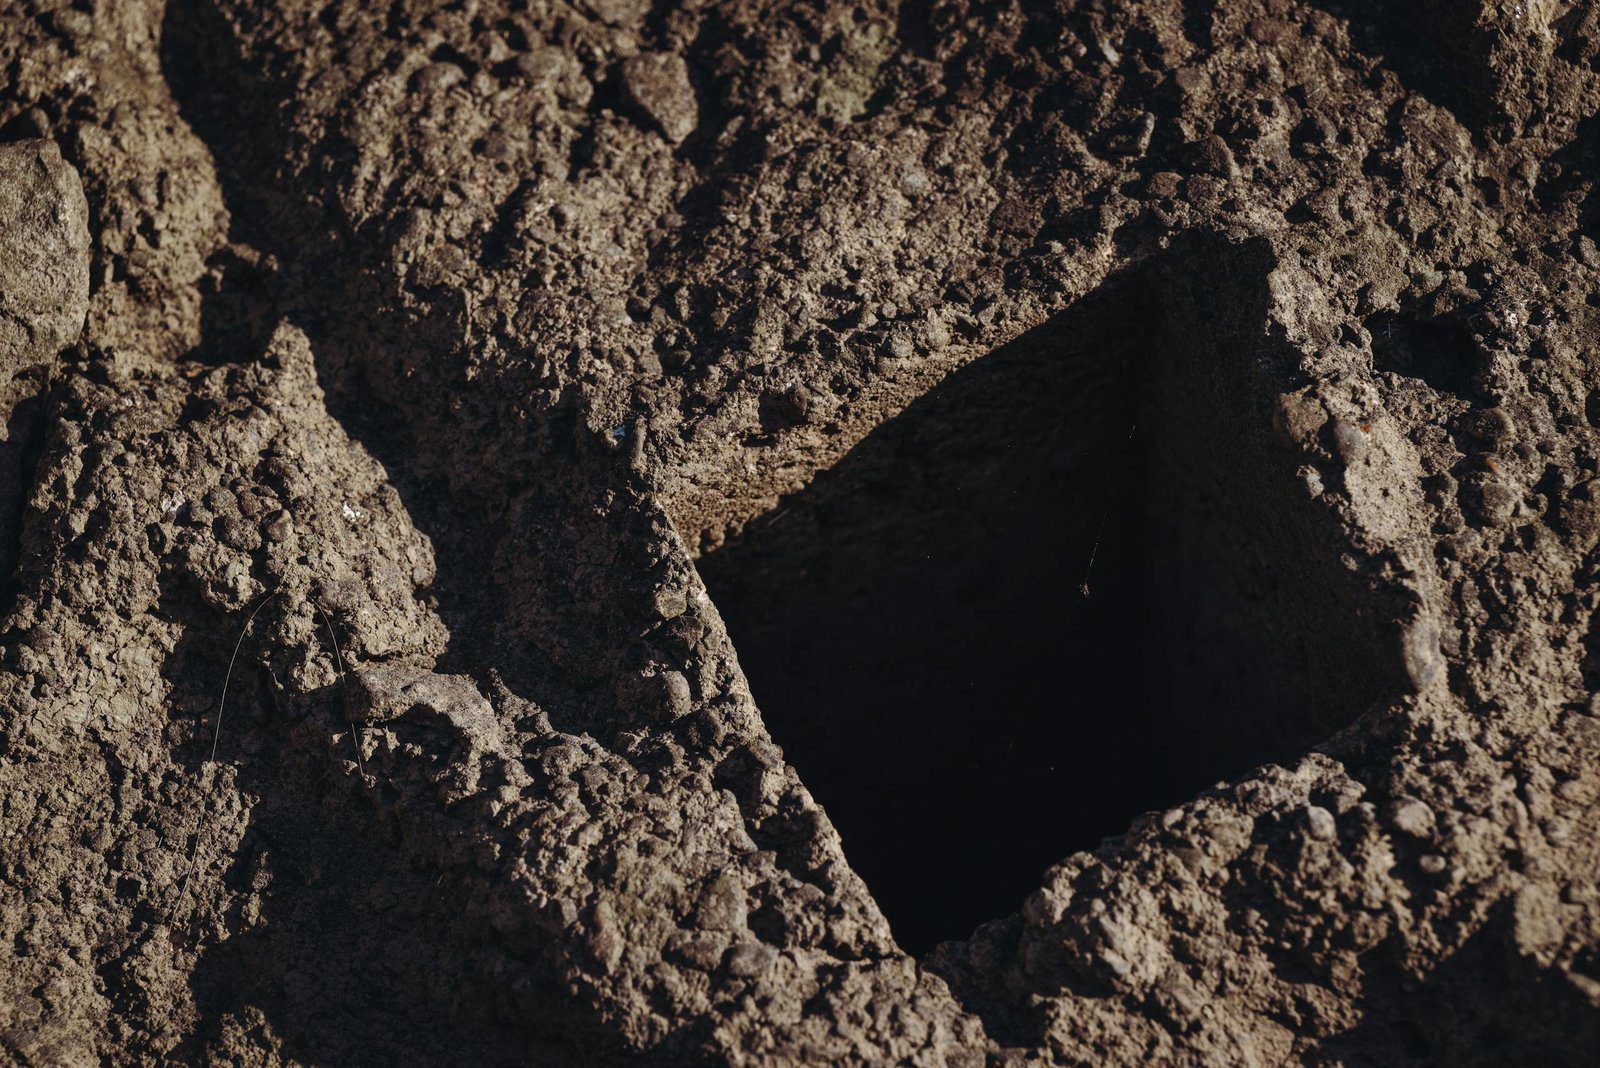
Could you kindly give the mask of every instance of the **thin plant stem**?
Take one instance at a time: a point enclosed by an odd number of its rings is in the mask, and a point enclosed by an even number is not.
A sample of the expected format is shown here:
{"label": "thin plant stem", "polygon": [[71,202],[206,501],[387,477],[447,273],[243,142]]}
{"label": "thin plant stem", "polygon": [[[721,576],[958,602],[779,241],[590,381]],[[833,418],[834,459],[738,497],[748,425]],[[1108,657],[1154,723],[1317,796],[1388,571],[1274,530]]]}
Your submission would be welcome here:
{"label": "thin plant stem", "polygon": [[350,689],[346,667],[331,617],[316,600],[312,600],[312,606],[321,617],[329,636],[343,692],[345,708],[345,718],[354,746],[358,771],[365,783],[364,760],[361,749],[360,739],[357,734],[354,719],[351,713],[351,702]]}
{"label": "thin plant stem", "polygon": [[237,658],[253,621],[265,605],[282,593],[284,589],[280,586],[261,600],[250,614],[241,630],[230,658],[219,702],[213,733],[213,741],[208,762],[215,763],[220,737],[220,730],[229,687]]}

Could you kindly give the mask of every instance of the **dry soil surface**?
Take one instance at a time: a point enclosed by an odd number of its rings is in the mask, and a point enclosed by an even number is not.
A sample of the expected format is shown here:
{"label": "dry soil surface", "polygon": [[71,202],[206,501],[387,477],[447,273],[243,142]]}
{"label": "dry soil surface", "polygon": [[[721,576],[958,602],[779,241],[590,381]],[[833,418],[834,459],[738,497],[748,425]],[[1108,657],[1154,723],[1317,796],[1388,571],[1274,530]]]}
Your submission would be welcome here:
{"label": "dry soil surface", "polygon": [[1600,6],[1565,0],[906,0],[13,0],[0,15],[0,1061],[10,1064],[1591,1064],[1600,1046],[1600,162]]}

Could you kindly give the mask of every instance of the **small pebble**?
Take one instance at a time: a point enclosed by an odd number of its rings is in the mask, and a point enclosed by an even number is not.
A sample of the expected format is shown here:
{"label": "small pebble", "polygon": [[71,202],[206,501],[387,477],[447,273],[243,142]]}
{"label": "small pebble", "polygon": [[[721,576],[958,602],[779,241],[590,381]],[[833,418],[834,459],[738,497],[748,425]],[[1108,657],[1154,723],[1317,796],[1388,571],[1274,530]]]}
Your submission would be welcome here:
{"label": "small pebble", "polygon": [[1228,179],[1238,177],[1239,169],[1229,145],[1223,138],[1217,135],[1211,135],[1203,140],[1198,147],[1198,157],[1203,168],[1209,173],[1219,178]]}
{"label": "small pebble", "polygon": [[465,80],[465,72],[456,64],[444,61],[429,63],[413,75],[411,83],[413,89],[423,93],[441,92],[460,83]]}
{"label": "small pebble", "polygon": [[225,544],[240,551],[249,552],[259,548],[261,541],[260,534],[255,526],[240,516],[230,514],[219,517],[214,525],[219,538]]}
{"label": "small pebble", "polygon": [[1159,200],[1176,198],[1180,191],[1182,178],[1179,174],[1169,171],[1160,171],[1151,175],[1146,184],[1146,190],[1149,196]]}
{"label": "small pebble", "polygon": [[1251,20],[1248,26],[1248,32],[1251,38],[1258,43],[1270,45],[1278,43],[1286,35],[1287,27],[1282,23],[1271,19],[1259,18]]}
{"label": "small pebble", "polygon": [[1492,446],[1500,445],[1510,439],[1514,431],[1514,426],[1510,417],[1502,408],[1496,407],[1469,413],[1461,418],[1460,425],[1464,431],[1479,442]]}
{"label": "small pebble", "polygon": [[1357,425],[1343,418],[1334,418],[1330,424],[1330,433],[1336,453],[1347,466],[1357,464],[1366,454],[1370,441],[1369,434]]}
{"label": "small pebble", "polygon": [[723,953],[723,939],[705,932],[679,931],[670,936],[664,948],[668,956],[682,962],[699,971],[710,972],[715,968]]}
{"label": "small pebble", "polygon": [[912,340],[904,334],[894,334],[884,343],[883,356],[893,360],[902,360],[909,359],[914,353],[915,349]]}
{"label": "small pebble", "polygon": [[940,319],[930,318],[923,326],[920,333],[923,344],[930,350],[935,352],[943,350],[950,343],[950,330]]}
{"label": "small pebble", "polygon": [[1478,486],[1470,501],[1474,517],[1483,525],[1494,526],[1504,526],[1513,517],[1518,501],[1518,494],[1510,487],[1498,481],[1485,481]]}
{"label": "small pebble", "polygon": [[1419,693],[1428,689],[1445,676],[1446,666],[1440,647],[1440,641],[1437,626],[1429,619],[1418,619],[1407,626],[1402,633],[1402,656],[1408,678],[1414,691]]}
{"label": "small pebble", "polygon": [[19,126],[20,130],[33,138],[46,139],[50,137],[51,131],[51,121],[47,113],[35,105],[24,111]]}
{"label": "small pebble", "polygon": [[654,591],[652,598],[652,607],[657,618],[663,620],[670,620],[683,614],[687,607],[687,597],[684,590],[675,586],[664,586]]}
{"label": "small pebble", "polygon": [[1178,74],[1173,74],[1173,82],[1184,96],[1197,96],[1204,93],[1210,93],[1211,87],[1211,75],[1206,73],[1201,67],[1179,67]]}
{"label": "small pebble", "polygon": [[729,869],[720,874],[707,888],[702,895],[696,910],[696,916],[699,926],[711,930],[739,931],[747,924],[747,905],[744,888],[737,876]]}
{"label": "small pebble", "polygon": [[589,0],[588,7],[601,21],[614,26],[635,26],[648,15],[652,5],[649,0]]}
{"label": "small pebble", "polygon": [[918,167],[910,167],[902,174],[900,182],[901,191],[908,197],[917,197],[928,193],[932,188],[932,184],[926,172]]}
{"label": "small pebble", "polygon": [[518,77],[538,86],[547,85],[553,81],[556,73],[558,57],[548,50],[540,49],[518,55],[511,65]]}
{"label": "small pebble", "polygon": [[745,942],[734,947],[727,953],[726,964],[729,973],[735,977],[747,979],[762,975],[769,971],[776,961],[777,951],[761,943]]}
{"label": "small pebble", "polygon": [[1037,928],[1048,928],[1060,922],[1070,902],[1052,889],[1046,887],[1042,887],[1033,892],[1024,902],[1022,913],[1026,923]]}
{"label": "small pebble", "polygon": [[1308,835],[1314,840],[1325,841],[1333,840],[1337,835],[1337,826],[1334,816],[1327,809],[1320,806],[1312,805],[1305,809],[1306,826]]}
{"label": "small pebble", "polygon": [[1412,837],[1422,838],[1431,835],[1435,822],[1435,816],[1430,807],[1420,800],[1406,799],[1396,803],[1391,812],[1390,823],[1395,830]]}
{"label": "small pebble", "polygon": [[772,414],[785,426],[799,426],[810,422],[814,406],[814,397],[803,385],[793,384],[769,396],[768,407]]}
{"label": "small pebble", "polygon": [[693,711],[693,701],[692,690],[686,677],[682,672],[668,670],[657,675],[660,697],[659,702],[655,710],[659,722],[671,722],[681,718]]}
{"label": "small pebble", "polygon": [[286,540],[292,530],[292,521],[288,513],[283,510],[278,510],[267,519],[264,528],[264,532],[267,539],[275,543],[280,543]]}
{"label": "small pebble", "polygon": [[1125,979],[1132,969],[1128,961],[1119,954],[1108,949],[1100,951],[1097,958],[1116,979]]}

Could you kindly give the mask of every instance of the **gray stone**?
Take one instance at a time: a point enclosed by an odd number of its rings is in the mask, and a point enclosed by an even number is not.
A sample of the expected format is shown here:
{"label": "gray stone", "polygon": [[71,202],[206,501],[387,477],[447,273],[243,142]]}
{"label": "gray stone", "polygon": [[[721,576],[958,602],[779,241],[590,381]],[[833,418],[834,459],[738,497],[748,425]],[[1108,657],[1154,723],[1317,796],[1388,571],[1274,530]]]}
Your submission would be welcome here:
{"label": "gray stone", "polygon": [[1395,803],[1390,813],[1390,824],[1397,831],[1412,837],[1421,838],[1427,837],[1431,834],[1435,824],[1435,817],[1431,808],[1422,801],[1407,797]]}
{"label": "gray stone", "polygon": [[1337,837],[1337,825],[1333,815],[1327,809],[1320,806],[1310,805],[1305,808],[1306,827],[1308,835],[1312,838],[1319,841],[1331,841]]}
{"label": "gray stone", "polygon": [[770,970],[776,961],[777,952],[769,946],[756,942],[746,942],[733,947],[727,955],[726,964],[729,973],[738,978],[751,979],[764,974]]}
{"label": "gray stone", "polygon": [[29,140],[0,146],[0,384],[32,367],[49,362],[78,339],[88,309],[90,250],[88,207],[76,170],[64,160],[53,141]]}
{"label": "gray stone", "polygon": [[1401,638],[1402,655],[1408,679],[1414,691],[1421,692],[1432,686],[1446,675],[1446,666],[1440,647],[1438,628],[1430,619],[1420,619],[1413,622],[1403,630]]}

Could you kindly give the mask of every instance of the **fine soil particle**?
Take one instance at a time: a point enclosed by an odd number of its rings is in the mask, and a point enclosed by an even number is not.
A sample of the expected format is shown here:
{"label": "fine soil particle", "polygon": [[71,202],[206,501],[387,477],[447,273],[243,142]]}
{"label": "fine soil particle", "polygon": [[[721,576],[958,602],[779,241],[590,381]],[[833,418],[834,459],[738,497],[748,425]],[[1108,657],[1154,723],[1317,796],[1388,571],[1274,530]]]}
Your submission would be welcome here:
{"label": "fine soil particle", "polygon": [[1600,387],[1592,354],[1600,343],[1600,20],[1584,5],[1257,0],[1217,3],[772,3],[21,0],[0,23],[0,1063],[255,1064],[1589,1064],[1600,1041]]}

